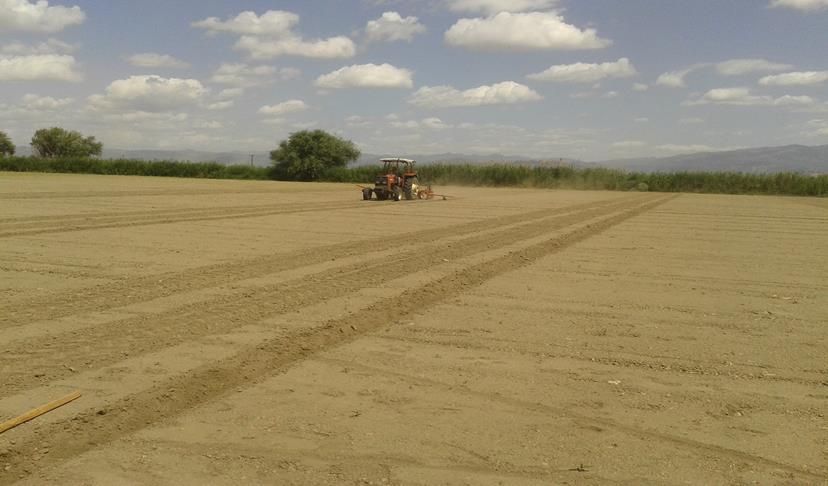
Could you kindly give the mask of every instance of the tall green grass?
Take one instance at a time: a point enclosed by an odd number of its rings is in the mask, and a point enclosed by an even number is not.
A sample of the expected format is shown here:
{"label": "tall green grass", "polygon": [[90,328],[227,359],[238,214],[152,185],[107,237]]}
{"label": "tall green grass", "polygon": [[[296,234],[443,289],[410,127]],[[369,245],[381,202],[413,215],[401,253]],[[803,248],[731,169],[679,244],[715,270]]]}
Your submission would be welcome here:
{"label": "tall green grass", "polygon": [[[558,188],[574,189],[738,194],[796,195],[801,196],[828,196],[828,175],[808,175],[796,173],[754,174],[727,172],[685,172],[643,173],[601,168],[577,169],[569,167],[547,167],[501,164],[481,165],[432,164],[418,166],[420,181],[438,185],[456,185],[502,187]],[[333,182],[371,182],[379,171],[376,167],[335,168],[324,175],[323,180]]]}
{"label": "tall green grass", "polygon": [[[828,175],[808,175],[796,173],[754,174],[727,172],[692,172],[642,173],[600,168],[576,169],[569,167],[548,167],[502,164],[477,165],[469,164],[429,164],[418,166],[421,181],[428,184],[498,187],[562,188],[569,189],[746,194],[813,196],[828,197]],[[262,180],[278,178],[279,174],[271,168],[240,165],[227,166],[216,163],[194,163],[170,161],[154,162],[122,159],[108,160],[83,158],[71,159],[48,159],[33,157],[0,158],[0,171],[78,173],[226,179],[249,179]],[[326,171],[320,180],[330,182],[372,183],[379,170],[378,165],[349,168],[336,168]]]}
{"label": "tall green grass", "polygon": [[196,163],[173,161],[150,161],[123,159],[67,158],[57,159],[30,157],[0,158],[0,171],[27,172],[74,173],[112,175],[127,175],[173,177],[217,179],[248,179],[265,180],[269,178],[270,168],[254,167],[242,165],[224,165],[217,163]]}

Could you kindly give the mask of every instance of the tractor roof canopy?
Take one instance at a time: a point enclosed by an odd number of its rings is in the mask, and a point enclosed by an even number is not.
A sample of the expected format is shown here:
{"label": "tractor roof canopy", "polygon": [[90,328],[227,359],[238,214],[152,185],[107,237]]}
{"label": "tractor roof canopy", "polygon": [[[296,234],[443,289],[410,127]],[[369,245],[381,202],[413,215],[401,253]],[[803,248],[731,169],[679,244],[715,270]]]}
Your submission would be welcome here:
{"label": "tractor roof canopy", "polygon": [[394,162],[411,164],[416,162],[414,160],[401,158],[384,158],[379,160],[384,163],[394,163]]}

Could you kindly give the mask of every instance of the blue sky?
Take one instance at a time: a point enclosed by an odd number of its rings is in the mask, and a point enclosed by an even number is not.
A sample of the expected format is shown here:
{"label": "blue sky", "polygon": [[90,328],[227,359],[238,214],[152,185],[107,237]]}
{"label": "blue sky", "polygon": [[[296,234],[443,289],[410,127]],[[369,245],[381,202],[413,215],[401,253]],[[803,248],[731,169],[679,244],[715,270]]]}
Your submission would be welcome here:
{"label": "blue sky", "polygon": [[323,128],[353,140],[366,152],[394,155],[453,152],[514,154],[549,158],[568,157],[593,160],[796,143],[828,144],[828,0],[427,0],[233,1],[197,0],[0,0],[0,129],[25,146],[36,128],[57,125],[97,136],[107,147],[257,151],[272,149],[292,132],[306,128]]}

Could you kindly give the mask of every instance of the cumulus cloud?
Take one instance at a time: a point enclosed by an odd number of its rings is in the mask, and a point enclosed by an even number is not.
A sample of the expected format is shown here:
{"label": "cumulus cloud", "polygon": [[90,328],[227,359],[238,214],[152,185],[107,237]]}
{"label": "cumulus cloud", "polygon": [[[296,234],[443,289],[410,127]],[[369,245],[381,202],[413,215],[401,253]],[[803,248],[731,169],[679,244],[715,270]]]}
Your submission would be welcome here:
{"label": "cumulus cloud", "polygon": [[285,80],[294,79],[300,76],[301,72],[297,69],[293,68],[279,68],[264,65],[258,66],[253,66],[243,63],[222,63],[209,80],[214,83],[223,84],[243,88],[255,87],[269,84],[278,80]]}
{"label": "cumulus cloud", "polygon": [[542,10],[548,10],[557,6],[558,0],[445,0],[449,9],[456,12],[463,12],[480,13],[488,15],[496,14],[500,12],[520,12]]}
{"label": "cumulus cloud", "polygon": [[419,22],[417,17],[411,16],[403,18],[399,13],[392,11],[382,13],[380,18],[367,22],[365,30],[366,36],[369,41],[411,41],[415,35],[425,32],[426,28]]}
{"label": "cumulus cloud", "polygon": [[192,79],[164,78],[156,75],[140,75],[114,81],[106,88],[104,95],[94,95],[89,97],[89,103],[92,108],[102,110],[132,110],[146,112],[165,112],[185,107],[197,105],[208,91],[198,80]]}
{"label": "cumulus cloud", "polygon": [[807,12],[820,11],[818,10],[828,9],[828,0],[772,0],[771,7],[778,8],[790,8]]}
{"label": "cumulus cloud", "polygon": [[793,66],[786,64],[776,63],[763,59],[734,59],[717,63],[715,66],[718,73],[727,76],[734,76],[747,74],[757,72],[772,72],[790,69]]}
{"label": "cumulus cloud", "polygon": [[828,71],[811,71],[809,72],[793,72],[776,75],[767,76],[760,79],[759,84],[766,86],[798,86],[820,84],[828,80]]}
{"label": "cumulus cloud", "polygon": [[62,6],[50,6],[47,0],[38,0],[34,2],[28,0],[0,0],[0,33],[7,32],[26,32],[49,33],[59,32],[69,26],[81,24],[85,19],[85,13],[77,6],[68,7]]}
{"label": "cumulus cloud", "polygon": [[599,49],[612,45],[611,41],[599,37],[595,29],[580,29],[566,22],[560,14],[555,12],[539,12],[517,13],[502,12],[486,18],[460,19],[445,33],[445,40],[453,46],[477,50],[574,50]]}
{"label": "cumulus cloud", "polygon": [[661,74],[656,81],[656,85],[675,88],[681,88],[686,87],[685,81],[685,77],[689,74],[697,70],[708,66],[708,64],[696,64],[681,70],[668,72]]}
{"label": "cumulus cloud", "polygon": [[422,87],[411,96],[409,103],[420,106],[429,107],[465,107],[491,105],[523,103],[543,99],[540,95],[527,86],[511,81],[507,81],[491,85],[484,85],[479,87],[461,91],[449,86]]}
{"label": "cumulus cloud", "polygon": [[649,85],[642,83],[634,83],[632,87],[634,91],[642,92],[650,90],[649,89]]}
{"label": "cumulus cloud", "polygon": [[66,98],[58,99],[47,96],[41,96],[33,94],[26,94],[23,98],[23,107],[28,110],[33,111],[54,111],[62,109],[76,101],[72,98]]}
{"label": "cumulus cloud", "polygon": [[389,122],[391,127],[403,129],[416,129],[421,128],[433,130],[443,130],[453,128],[453,125],[448,124],[436,117],[428,117],[419,121],[415,120],[403,121],[396,120]]}
{"label": "cumulus cloud", "polygon": [[287,34],[299,21],[299,15],[290,12],[269,10],[260,16],[251,11],[243,11],[235,17],[223,21],[216,17],[212,17],[192,23],[193,27],[204,29],[212,33],[224,33],[277,36]]}
{"label": "cumulus cloud", "polygon": [[718,88],[710,90],[698,99],[684,102],[683,106],[689,106],[711,104],[722,105],[745,106],[796,106],[809,105],[815,103],[814,99],[808,96],[795,96],[787,95],[775,98],[767,95],[754,95],[749,88],[738,87],[736,88]]}
{"label": "cumulus cloud", "polygon": [[270,59],[281,56],[294,56],[314,58],[349,58],[355,55],[356,49],[352,40],[344,36],[337,36],[326,39],[306,40],[292,29],[299,24],[299,15],[290,12],[270,10],[260,16],[251,11],[242,12],[235,17],[223,21],[213,16],[191,24],[195,27],[207,30],[210,34],[227,33],[241,35],[234,48],[245,51],[254,59]]}
{"label": "cumulus cloud", "polygon": [[61,54],[74,52],[78,46],[74,44],[70,44],[53,38],[51,38],[46,41],[35,44],[26,44],[16,41],[0,46],[0,54],[13,55],[28,55],[51,54]]}
{"label": "cumulus cloud", "polygon": [[625,141],[614,142],[612,145],[614,148],[627,149],[640,148],[648,145],[644,142],[635,140],[629,140]]}
{"label": "cumulus cloud", "polygon": [[4,56],[0,56],[0,81],[39,81],[43,80],[60,81],[79,81],[83,78],[76,70],[76,62],[74,56],[66,55],[42,54],[44,55]]}
{"label": "cumulus cloud", "polygon": [[266,105],[261,107],[257,112],[261,114],[274,116],[278,116],[306,111],[308,108],[307,104],[300,100],[295,99],[272,105]]}
{"label": "cumulus cloud", "polygon": [[205,107],[207,110],[216,111],[228,109],[235,105],[235,101],[231,100],[222,100],[206,104]]}
{"label": "cumulus cloud", "polygon": [[527,78],[539,81],[543,81],[563,83],[593,83],[608,78],[619,78],[635,76],[637,71],[627,58],[622,58],[615,62],[607,62],[598,64],[580,63],[552,66],[541,73],[530,74]]}
{"label": "cumulus cloud", "polygon": [[318,77],[314,83],[317,87],[325,89],[358,88],[413,88],[412,71],[385,63],[381,65],[373,64],[351,65]]}
{"label": "cumulus cloud", "polygon": [[184,68],[189,67],[189,64],[170,55],[154,53],[141,53],[130,56],[128,59],[129,64],[137,67],[150,68]]}
{"label": "cumulus cloud", "polygon": [[234,44],[237,49],[246,51],[252,59],[270,59],[282,56],[294,56],[323,59],[344,58],[349,58],[354,56],[356,52],[356,46],[350,38],[343,36],[339,36],[323,39],[307,41],[297,36],[292,36],[274,39],[251,36],[243,36]]}

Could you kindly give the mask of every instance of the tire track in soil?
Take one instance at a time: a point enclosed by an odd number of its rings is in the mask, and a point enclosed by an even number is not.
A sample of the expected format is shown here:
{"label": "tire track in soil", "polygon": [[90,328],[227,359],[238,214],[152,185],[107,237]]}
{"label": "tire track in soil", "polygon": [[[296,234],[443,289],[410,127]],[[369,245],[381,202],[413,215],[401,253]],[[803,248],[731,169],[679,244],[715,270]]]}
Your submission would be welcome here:
{"label": "tire track in soil", "polygon": [[529,402],[497,394],[474,390],[463,384],[450,384],[424,377],[417,377],[381,368],[372,367],[358,362],[329,358],[318,358],[320,361],[345,366],[354,369],[361,369],[367,372],[399,378],[409,382],[422,384],[453,392],[462,393],[486,400],[493,401],[519,408],[550,415],[557,415],[567,417],[571,419],[615,429],[640,439],[650,441],[655,440],[672,444],[681,448],[696,452],[702,451],[713,463],[725,457],[735,460],[743,461],[773,469],[781,469],[801,478],[791,478],[790,484],[800,484],[800,480],[809,479],[806,484],[810,484],[810,480],[816,479],[824,481],[828,479],[828,475],[814,472],[789,464],[746,452],[654,430],[626,424],[611,419],[579,413],[570,408],[557,407],[537,402]]}
{"label": "tire track in soil", "polygon": [[358,203],[327,202],[323,203],[290,206],[286,208],[275,208],[255,210],[244,210],[235,211],[227,209],[218,210],[201,214],[163,215],[143,220],[136,220],[135,216],[124,218],[114,218],[107,222],[104,218],[101,222],[94,221],[88,222],[81,220],[55,226],[50,223],[33,228],[25,229],[12,229],[8,231],[0,231],[0,238],[4,238],[89,230],[119,228],[164,224],[230,219],[238,219],[273,215],[335,210],[340,209],[354,209],[365,205]]}
{"label": "tire track in soil", "polygon": [[[40,199],[108,197],[138,197],[147,196],[212,195],[235,194],[269,194],[282,195],[292,193],[283,189],[239,190],[226,190],[182,189],[131,191],[63,191],[8,193],[0,193],[0,200]],[[312,191],[303,189],[302,194],[317,193],[329,193],[329,191],[319,190]]]}
{"label": "tire track in soil", "polygon": [[[245,322],[253,322],[294,311],[303,307],[348,294],[364,286],[366,273],[372,275],[371,285],[376,286],[409,273],[442,264],[444,259],[449,260],[476,254],[509,245],[619,210],[638,206],[643,199],[635,198],[587,209],[530,220],[515,228],[509,226],[494,233],[475,232],[451,245],[432,242],[429,249],[417,248],[396,255],[393,273],[388,271],[388,262],[384,259],[369,265],[361,261],[275,284],[263,285],[220,296],[208,301],[189,304],[157,314],[133,316],[60,334],[58,342],[53,334],[15,341],[0,347],[0,367],[3,371],[5,385],[0,392],[0,398],[73,374],[67,366],[83,364],[90,369],[117,363],[127,353],[132,357],[207,335],[226,332]],[[32,379],[33,370],[37,370],[38,381]]]}
{"label": "tire track in soil", "polygon": [[[10,481],[22,471],[25,477],[34,471],[59,464],[114,440],[175,416],[216,398],[223,393],[259,382],[321,352],[341,345],[384,327],[396,319],[434,306],[470,288],[478,286],[498,275],[530,265],[540,258],[553,254],[658,206],[678,196],[647,198],[648,202],[627,204],[592,212],[591,219],[602,218],[571,231],[496,258],[472,265],[418,287],[404,291],[402,295],[383,299],[350,315],[331,320],[318,327],[300,329],[282,337],[265,341],[227,358],[160,383],[142,392],[112,403],[102,416],[95,407],[86,409],[71,420],[39,427],[17,445],[5,461],[12,467],[0,471],[0,482]],[[585,211],[568,218],[560,218],[562,224],[557,227],[506,238],[512,231],[507,229],[499,239],[498,248],[583,222],[591,212]],[[475,242],[483,249],[492,249],[483,239]],[[322,278],[315,287],[324,289],[329,284]],[[38,454],[38,449],[48,449],[50,454]],[[530,223],[524,229],[534,228]]]}
{"label": "tire track in soil", "polygon": [[[121,219],[129,216],[136,217],[167,216],[176,216],[197,215],[201,213],[246,211],[282,208],[288,209],[312,206],[315,203],[299,204],[277,204],[272,203],[268,204],[206,207],[194,208],[148,209],[104,212],[93,212],[23,217],[0,218],[0,225],[11,225],[13,229],[28,229],[26,225],[44,225],[50,222],[66,222],[72,220],[78,220],[85,221],[94,220]],[[326,201],[330,203],[334,201]]]}
{"label": "tire track in soil", "polygon": [[[296,269],[337,259],[393,249],[399,246],[399,240],[405,241],[407,246],[429,243],[442,239],[466,235],[524,223],[563,213],[606,206],[627,199],[612,198],[593,202],[538,210],[516,215],[501,216],[427,231],[416,231],[401,234],[392,239],[382,238],[347,242],[211,265],[203,266],[177,273],[159,274],[110,282],[87,289],[74,290],[60,294],[20,301],[8,306],[0,304],[0,329],[22,325],[30,322],[55,319],[87,312],[107,310],[169,296],[186,291],[204,290],[226,284]],[[26,309],[25,313],[15,312],[16,316],[10,316],[11,312]]]}
{"label": "tire track in soil", "polygon": [[[820,378],[810,379],[782,375],[781,372],[790,370],[775,368],[764,368],[757,365],[739,364],[724,367],[708,364],[703,367],[704,361],[686,357],[651,355],[613,349],[603,349],[592,346],[581,347],[578,352],[571,352],[567,346],[554,343],[544,343],[547,348],[561,349],[566,351],[537,350],[528,348],[518,341],[506,340],[488,337],[486,341],[502,345],[475,343],[454,339],[444,334],[433,334],[427,337],[405,335],[383,336],[387,340],[406,343],[440,345],[454,348],[498,352],[509,352],[541,358],[561,358],[600,364],[609,367],[639,369],[654,372],[696,376],[713,376],[721,378],[744,380],[759,380],[767,382],[783,382],[811,387],[820,386],[824,380]],[[751,368],[771,369],[776,372],[772,375],[756,374]],[[807,370],[795,370],[804,373],[811,373]],[[614,353],[614,357],[607,356]]]}

